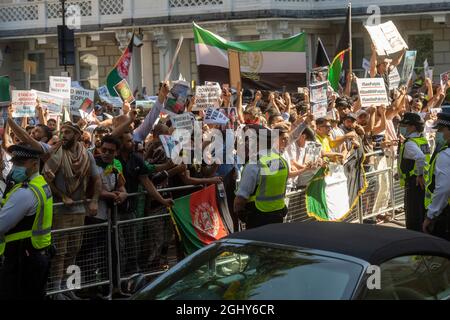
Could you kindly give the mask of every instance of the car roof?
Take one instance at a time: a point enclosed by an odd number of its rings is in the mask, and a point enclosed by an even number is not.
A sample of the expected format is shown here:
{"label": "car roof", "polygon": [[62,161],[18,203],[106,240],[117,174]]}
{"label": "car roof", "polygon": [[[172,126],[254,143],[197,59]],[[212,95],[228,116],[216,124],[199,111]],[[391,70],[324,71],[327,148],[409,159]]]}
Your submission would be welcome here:
{"label": "car roof", "polygon": [[238,239],[280,244],[312,249],[334,252],[358,258],[373,264],[379,264],[396,257],[410,255],[436,255],[450,258],[450,242],[430,235],[404,229],[374,225],[339,222],[300,222],[272,224],[231,234],[223,239]]}

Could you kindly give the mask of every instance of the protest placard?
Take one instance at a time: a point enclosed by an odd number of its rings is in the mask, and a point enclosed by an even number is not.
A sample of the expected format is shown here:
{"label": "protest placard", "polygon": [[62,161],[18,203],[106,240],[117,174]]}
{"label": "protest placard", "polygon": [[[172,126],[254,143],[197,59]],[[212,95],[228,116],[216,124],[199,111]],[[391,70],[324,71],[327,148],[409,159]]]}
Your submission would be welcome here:
{"label": "protest placard", "polygon": [[310,101],[316,103],[327,101],[327,90],[328,86],[326,81],[322,82],[320,82],[313,84],[310,85]]}
{"label": "protest placard", "polygon": [[168,135],[160,135],[159,138],[164,148],[166,155],[168,158],[172,158],[172,153],[177,143],[177,141],[172,136]]}
{"label": "protest placard", "polygon": [[433,69],[429,67],[429,65],[427,59],[425,59],[424,64],[424,75],[425,77],[430,79],[431,81],[433,78]]}
{"label": "protest placard", "polygon": [[196,102],[192,110],[195,111],[206,109],[208,107],[219,107],[219,103],[222,90],[219,84],[215,83],[214,84],[210,84],[202,86],[196,86],[196,92],[195,94],[196,98]]}
{"label": "protest placard", "polygon": [[38,91],[32,90],[36,92],[36,94],[38,101],[39,101],[42,108],[47,110],[51,114],[59,115],[62,113],[62,109],[64,104],[64,99],[60,96],[53,94],[45,92]]}
{"label": "protest placard", "polygon": [[123,104],[121,98],[112,96],[109,93],[107,86],[102,86],[97,89],[97,90],[100,100],[113,106],[114,107],[118,108],[122,108]]}
{"label": "protest placard", "polygon": [[230,120],[218,109],[216,109],[209,107],[206,110],[205,114],[204,123],[207,124],[215,124],[224,125]]}
{"label": "protest placard", "polygon": [[156,102],[156,100],[159,98],[156,96],[151,96],[147,98],[149,99],[141,100],[136,100],[136,106],[137,108],[141,108],[145,110],[148,110],[152,108]]}
{"label": "protest placard", "polygon": [[311,72],[310,73],[310,85],[313,84],[321,83],[325,81],[326,82],[328,78],[328,67],[319,67],[317,68],[313,68]]}
{"label": "protest placard", "polygon": [[450,79],[449,77],[450,75],[450,71],[446,71],[448,72],[445,72],[441,74],[440,75],[440,82],[442,87],[443,87],[447,84]]}
{"label": "protest placard", "polygon": [[403,84],[407,84],[411,78],[413,74],[416,57],[416,51],[406,51],[404,58],[404,62],[402,70],[401,79]]}
{"label": "protest placard", "polygon": [[186,100],[190,90],[190,86],[189,82],[181,80],[173,81],[173,85],[168,94],[166,102],[162,111],[170,115],[179,114],[184,112]]}
{"label": "protest placard", "polygon": [[304,155],[303,164],[309,164],[307,163],[315,164],[317,163],[320,157],[322,147],[320,143],[313,142],[308,140],[305,144],[305,151]]}
{"label": "protest placard", "polygon": [[69,77],[62,77],[50,76],[49,79],[50,84],[49,87],[49,93],[55,94],[69,101],[71,97],[71,78]]}
{"label": "protest placard", "polygon": [[133,95],[132,91],[126,79],[124,79],[122,80],[114,86],[114,89],[123,102],[128,102],[131,104],[135,99]]}
{"label": "protest placard", "polygon": [[78,114],[80,109],[81,110],[85,111],[83,112],[90,113],[91,110],[92,112],[95,91],[94,90],[90,90],[75,88],[71,88],[71,100],[70,109],[72,113]]}
{"label": "protest placard", "polygon": [[382,24],[370,26],[371,25],[364,25],[369,34],[373,44],[375,46],[377,55],[380,56],[394,56],[400,54],[404,49],[408,49],[406,42],[405,42],[392,21],[387,22]]}
{"label": "protest placard", "polygon": [[25,117],[35,117],[35,111],[36,101],[37,97],[36,92],[29,90],[12,90],[12,98],[13,116],[14,118]]}
{"label": "protest placard", "polygon": [[401,80],[397,67],[396,67],[390,72],[389,77],[389,90],[392,90],[398,88],[400,84]]}
{"label": "protest placard", "polygon": [[239,52],[234,50],[229,49],[228,52],[229,74],[230,86],[237,89],[241,80],[240,67]]}
{"label": "protest placard", "polygon": [[184,129],[190,131],[188,132],[192,132],[193,128],[193,118],[191,114],[189,113],[182,113],[184,114],[173,115],[170,117],[172,124],[175,129]]}
{"label": "protest placard", "polygon": [[389,104],[386,89],[383,78],[362,78],[357,80],[357,85],[362,106],[363,107],[368,107],[372,105],[378,106],[382,104],[388,106]]}
{"label": "protest placard", "polygon": [[317,118],[327,117],[327,108],[328,106],[327,101],[324,101],[316,103],[312,102],[311,103],[311,111],[314,116],[317,120]]}

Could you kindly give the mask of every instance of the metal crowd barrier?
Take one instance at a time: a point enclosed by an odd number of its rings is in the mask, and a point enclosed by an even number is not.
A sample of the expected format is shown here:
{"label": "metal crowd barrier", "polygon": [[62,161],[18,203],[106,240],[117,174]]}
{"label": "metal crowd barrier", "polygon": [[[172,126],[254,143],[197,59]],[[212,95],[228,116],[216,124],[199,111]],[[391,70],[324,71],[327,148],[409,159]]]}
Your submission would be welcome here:
{"label": "metal crowd barrier", "polygon": [[[53,243],[57,249],[56,255],[53,259],[47,286],[47,296],[75,290],[77,294],[82,291],[88,291],[95,286],[96,291],[101,286],[103,298],[111,299],[114,292],[126,295],[120,285],[137,273],[148,277],[156,276],[164,272],[177,263],[179,255],[174,240],[175,234],[170,215],[165,208],[144,210],[144,216],[137,218],[120,212],[118,207],[114,206],[107,222],[67,229],[52,230]],[[403,201],[404,189],[399,185],[399,181],[395,179],[396,167],[394,160],[387,167],[377,168],[373,171],[365,173],[368,187],[351,212],[345,217],[344,222],[362,223],[381,214],[388,214],[394,222],[398,217],[397,211],[403,207]],[[284,221],[288,223],[293,222],[315,220],[307,215],[305,201],[305,190],[299,190],[287,194],[288,204],[288,213]],[[79,267],[81,272],[81,280],[77,288],[66,286],[67,280],[71,275],[66,268],[73,263]],[[159,189],[160,192],[192,189],[200,187],[190,185],[173,188]],[[137,197],[147,194],[144,192],[129,194],[129,197]],[[374,153],[369,155],[383,157],[381,153]],[[64,205],[60,203],[54,206]],[[379,192],[383,188],[384,192]]]}

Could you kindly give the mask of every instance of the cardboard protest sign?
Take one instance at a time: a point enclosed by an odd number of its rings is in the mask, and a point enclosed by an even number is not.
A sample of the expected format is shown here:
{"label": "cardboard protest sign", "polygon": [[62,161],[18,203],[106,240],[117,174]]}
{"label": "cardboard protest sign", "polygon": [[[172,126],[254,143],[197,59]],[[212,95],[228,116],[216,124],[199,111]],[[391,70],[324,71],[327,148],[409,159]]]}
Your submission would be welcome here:
{"label": "cardboard protest sign", "polygon": [[164,106],[163,112],[170,114],[170,115],[177,114],[184,112],[186,100],[190,89],[190,84],[185,81],[175,81],[167,97],[167,100]]}
{"label": "cardboard protest sign", "polygon": [[59,96],[60,96],[68,101],[71,97],[71,78],[69,77],[60,77],[50,76],[49,79],[50,84],[49,87],[49,93],[55,94]]}
{"label": "cardboard protest sign", "polygon": [[402,82],[404,83],[408,83],[411,78],[413,74],[416,57],[416,51],[406,51],[404,58],[404,62],[401,77]]}
{"label": "cardboard protest sign", "polygon": [[448,72],[445,72],[441,74],[440,75],[440,83],[442,87],[444,87],[450,79],[450,71],[446,71]]}
{"label": "cardboard protest sign", "polygon": [[126,79],[124,79],[122,80],[114,86],[114,89],[123,102],[128,102],[131,104],[135,99],[133,95],[132,91]]}
{"label": "cardboard protest sign", "polygon": [[170,117],[172,124],[175,129],[184,129],[190,131],[188,132],[192,132],[193,128],[193,118],[191,114],[189,113],[182,113],[184,114],[174,115]]}
{"label": "cardboard protest sign", "polygon": [[24,90],[12,90],[12,98],[13,116],[14,118],[27,117],[35,117],[35,111],[36,101],[37,97],[36,92],[32,91]]}
{"label": "cardboard protest sign", "polygon": [[60,96],[53,94],[45,92],[38,91],[32,90],[36,92],[37,98],[42,108],[48,110],[49,113],[52,114],[58,115],[62,113],[62,109],[64,105],[64,99]]}
{"label": "cardboard protest sign", "polygon": [[205,113],[204,122],[206,124],[215,124],[224,125],[230,120],[218,109],[208,107]]}
{"label": "cardboard protest sign", "polygon": [[228,52],[229,75],[229,79],[231,87],[236,88],[238,88],[239,84],[241,81],[240,67],[239,52],[234,50],[229,49]]}
{"label": "cardboard protest sign", "polygon": [[122,108],[123,104],[121,98],[112,96],[109,93],[107,86],[102,86],[97,89],[97,90],[100,100],[113,106],[114,107],[118,108]]}
{"label": "cardboard protest sign", "polygon": [[195,111],[206,109],[208,107],[219,107],[219,103],[222,90],[219,84],[215,83],[216,84],[200,86],[196,86],[196,92],[195,94],[196,98],[196,102],[192,110]]}
{"label": "cardboard protest sign", "polygon": [[95,92],[94,90],[90,90],[75,88],[71,88],[71,98],[70,109],[72,113],[78,114],[79,110],[83,110],[85,112],[90,113],[91,110],[92,112],[92,105],[94,101],[94,96]]}
{"label": "cardboard protest sign", "polygon": [[392,21],[388,21],[388,22],[378,25],[371,26],[367,24],[365,27],[369,34],[373,44],[375,46],[377,55],[380,56],[391,56],[400,54],[404,49],[408,49],[406,42],[405,42]]}
{"label": "cardboard protest sign", "polygon": [[390,72],[389,77],[389,90],[392,90],[398,88],[400,84],[401,80],[397,67],[396,67]]}
{"label": "cardboard protest sign", "polygon": [[368,107],[372,105],[378,106],[383,104],[387,106],[389,105],[386,89],[383,78],[362,78],[357,80],[357,85],[362,106],[363,107]]}

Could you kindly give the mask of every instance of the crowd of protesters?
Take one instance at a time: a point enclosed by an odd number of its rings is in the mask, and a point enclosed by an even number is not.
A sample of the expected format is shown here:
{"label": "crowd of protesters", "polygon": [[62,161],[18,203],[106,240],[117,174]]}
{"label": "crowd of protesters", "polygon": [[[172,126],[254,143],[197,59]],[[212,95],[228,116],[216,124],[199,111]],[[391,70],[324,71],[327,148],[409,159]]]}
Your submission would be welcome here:
{"label": "crowd of protesters", "polygon": [[[199,163],[176,163],[166,155],[160,136],[169,135],[174,131],[169,115],[162,114],[156,124],[150,119],[150,115],[126,102],[117,110],[103,101],[97,101],[92,121],[73,116],[72,121],[64,122],[48,118],[47,112],[37,100],[35,125],[30,125],[32,119],[23,118],[20,123],[13,119],[11,107],[3,130],[1,179],[6,187],[5,194],[13,187],[9,149],[14,144],[26,145],[40,152],[40,171],[51,188],[55,204],[61,202],[65,205],[54,207],[53,229],[64,229],[105,222],[111,219],[112,207],[118,205],[118,220],[126,220],[165,213],[175,199],[192,192],[192,190],[177,190],[158,193],[158,189],[192,185],[224,184],[228,204],[235,230],[239,229],[239,218],[245,220],[239,200],[248,197],[252,192],[236,185],[243,168],[242,163],[210,163],[204,159]],[[400,147],[412,133],[425,138],[431,152],[446,142],[439,141],[433,126],[437,118],[437,111],[444,103],[449,84],[434,84],[431,79],[418,76],[414,81],[389,91],[389,104],[362,108],[356,85],[356,76],[349,73],[341,89],[337,93],[329,87],[327,116],[315,117],[311,110],[308,88],[301,93],[258,90],[223,87],[220,107],[230,120],[227,125],[202,125],[203,136],[213,129],[221,130],[226,138],[226,128],[243,131],[250,129],[276,129],[288,139],[282,144],[278,144],[278,150],[288,164],[289,172],[287,191],[303,189],[317,170],[333,162],[343,164],[353,148],[362,147],[366,155],[363,165],[366,173],[377,169],[380,159],[373,154],[378,150],[384,157],[396,159]],[[166,263],[169,243],[175,239],[171,220],[157,220],[158,228],[124,228],[120,231],[121,251],[121,267],[126,274],[161,267]],[[82,233],[67,233],[60,236],[56,244],[57,254],[52,262],[52,277],[55,289],[64,289],[65,268],[75,263],[83,245],[90,253],[107,241],[106,235],[84,240]],[[314,140],[322,146],[320,158],[313,162],[304,162],[305,143]],[[392,61],[384,60],[374,63],[370,76],[382,76],[387,82]],[[407,211],[407,226],[420,232],[426,210],[418,217]],[[161,83],[154,109],[165,103],[170,87],[169,82]],[[192,111],[196,98],[192,96],[187,99],[184,112],[191,112],[198,122],[203,120],[204,111]],[[418,161],[417,176],[422,176],[425,159],[411,154],[409,160]],[[383,189],[377,181],[371,181],[368,188]],[[141,191],[147,191],[146,197],[130,196]],[[146,241],[137,241],[144,233],[151,234]],[[417,199],[405,204],[406,210],[417,203]],[[417,188],[424,187],[422,179],[417,178]],[[206,149],[209,142],[204,142],[201,148]],[[404,132],[403,125],[411,127]],[[408,182],[410,193],[413,183]],[[246,143],[237,139],[236,144]]]}

